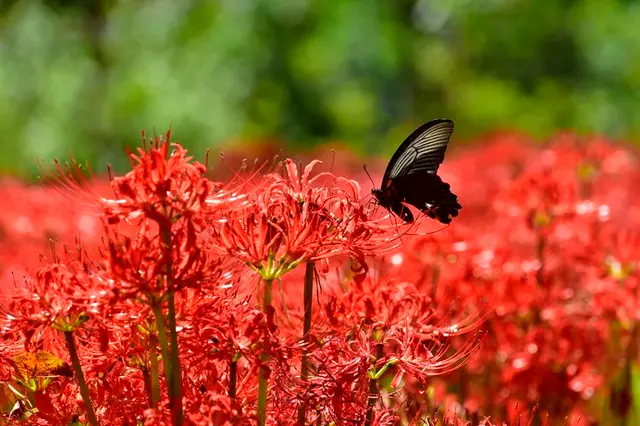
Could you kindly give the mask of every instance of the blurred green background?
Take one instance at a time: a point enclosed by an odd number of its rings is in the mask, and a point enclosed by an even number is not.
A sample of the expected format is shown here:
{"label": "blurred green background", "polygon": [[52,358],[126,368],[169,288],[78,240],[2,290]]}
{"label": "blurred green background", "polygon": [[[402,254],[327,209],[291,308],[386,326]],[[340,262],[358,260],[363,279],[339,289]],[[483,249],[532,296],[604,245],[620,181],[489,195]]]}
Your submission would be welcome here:
{"label": "blurred green background", "polygon": [[323,142],[339,140],[352,146],[355,152],[389,154],[414,127],[434,117],[450,117],[456,121],[456,140],[463,141],[488,131],[503,129],[523,130],[540,140],[561,129],[602,133],[615,138],[640,139],[640,3],[633,0],[231,0],[209,1],[184,0],[0,0],[0,172],[27,176],[36,170],[35,159],[73,155],[95,164],[122,163],[122,146],[135,146],[141,129],[163,133],[172,121],[175,138],[197,153],[233,141],[272,139],[281,141],[291,150],[304,149]]}

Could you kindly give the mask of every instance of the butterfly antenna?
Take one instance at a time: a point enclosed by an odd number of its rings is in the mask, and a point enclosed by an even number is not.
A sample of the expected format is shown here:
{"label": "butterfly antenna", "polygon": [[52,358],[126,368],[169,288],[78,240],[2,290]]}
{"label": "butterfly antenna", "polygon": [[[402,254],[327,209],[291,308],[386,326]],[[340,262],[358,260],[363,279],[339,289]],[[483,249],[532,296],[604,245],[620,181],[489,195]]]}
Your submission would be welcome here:
{"label": "butterfly antenna", "polygon": [[452,223],[449,223],[447,224],[443,227],[438,230],[432,232],[434,233],[442,231],[448,228],[451,224]]}
{"label": "butterfly antenna", "polygon": [[451,224],[451,222],[450,222],[446,224],[440,228],[436,230],[429,232],[424,233],[423,235],[429,235],[434,234],[438,232],[440,232],[448,228]]}
{"label": "butterfly antenna", "polygon": [[404,235],[415,236],[423,236],[435,234],[444,230],[448,228],[451,224],[452,223],[447,223],[449,224],[444,224],[444,226],[440,228],[433,231],[425,232],[414,232],[410,233],[408,232]]}
{"label": "butterfly antenna", "polygon": [[369,173],[367,169],[367,168],[366,164],[363,164],[363,168],[366,174],[369,178],[371,182],[373,187],[375,188],[375,183]]}
{"label": "butterfly antenna", "polygon": [[394,223],[394,228],[396,232],[398,237],[402,243],[404,243],[403,239],[403,235],[399,230],[399,224],[400,226],[398,219],[395,215],[391,215],[392,219]]}

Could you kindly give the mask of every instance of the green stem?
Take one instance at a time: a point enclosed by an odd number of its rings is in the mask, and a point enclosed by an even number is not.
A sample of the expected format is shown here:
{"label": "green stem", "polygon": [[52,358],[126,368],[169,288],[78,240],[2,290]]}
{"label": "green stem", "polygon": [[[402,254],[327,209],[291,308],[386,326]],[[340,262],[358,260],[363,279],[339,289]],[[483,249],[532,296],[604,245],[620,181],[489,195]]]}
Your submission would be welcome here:
{"label": "green stem", "polygon": [[73,333],[72,331],[65,331],[64,334],[74,370],[79,386],[81,395],[83,399],[87,413],[87,417],[90,424],[94,426],[98,426],[99,424],[95,414],[89,394],[89,392],[83,373],[78,355]]}
{"label": "green stem", "polygon": [[173,284],[172,241],[172,236],[171,229],[162,229],[162,235],[167,253],[166,280],[168,311],[167,320],[169,329],[170,349],[169,353],[171,366],[171,379],[169,383],[169,395],[171,403],[172,419],[175,426],[181,426],[183,422],[182,403],[182,391],[181,387],[182,383],[181,369],[179,355],[179,350],[177,334],[175,301]]}
{"label": "green stem", "polygon": [[229,379],[229,396],[231,399],[235,399],[237,390],[236,391],[237,383],[237,360],[233,359],[230,364]]}
{"label": "green stem", "polygon": [[171,398],[173,399],[172,410],[173,421],[175,426],[181,426],[183,422],[182,404],[181,375],[181,370],[179,356],[179,351],[176,326],[176,317],[174,295],[174,291],[170,290],[168,292],[168,322],[170,338],[170,349],[172,381],[171,379],[172,389],[172,393]]}
{"label": "green stem", "polygon": [[[312,316],[313,287],[314,267],[314,262],[311,261],[306,264],[304,283],[304,294],[303,298],[304,304],[303,342],[301,365],[301,380],[304,385],[308,381],[309,368],[308,345],[309,345]],[[304,426],[306,421],[306,410],[307,408],[304,400],[299,408],[297,421],[299,426]]]}
{"label": "green stem", "polygon": [[151,395],[151,407],[155,407],[160,399],[160,385],[159,381],[158,360],[156,352],[155,345],[151,349],[149,354],[150,358],[150,373]]}
{"label": "green stem", "polygon": [[[172,370],[171,361],[169,355],[169,349],[165,326],[163,314],[160,304],[156,301],[153,306],[155,317],[156,325],[158,332],[158,341],[160,345],[163,360],[164,374],[167,381],[167,387],[170,394],[172,387]],[[170,397],[169,403],[174,403]]]}
{"label": "green stem", "polygon": [[[267,394],[268,379],[267,376],[268,372],[267,367],[261,366],[259,372],[258,400],[257,409],[257,413],[260,426],[266,425]],[[267,315],[270,305],[271,307],[272,294],[273,280],[264,280],[263,312]],[[265,358],[262,362],[266,362]]]}
{"label": "green stem", "polygon": [[[378,394],[377,377],[371,377],[370,380],[369,388],[368,407],[365,421],[364,426],[371,426],[373,421],[373,416],[375,404],[378,398]],[[376,357],[374,362],[374,366],[377,361],[383,357],[383,343],[376,344]]]}
{"label": "green stem", "polygon": [[149,402],[149,406],[154,409],[155,404],[153,400],[152,389],[151,378],[149,370],[146,365],[141,368],[142,377],[143,376],[145,390]]}

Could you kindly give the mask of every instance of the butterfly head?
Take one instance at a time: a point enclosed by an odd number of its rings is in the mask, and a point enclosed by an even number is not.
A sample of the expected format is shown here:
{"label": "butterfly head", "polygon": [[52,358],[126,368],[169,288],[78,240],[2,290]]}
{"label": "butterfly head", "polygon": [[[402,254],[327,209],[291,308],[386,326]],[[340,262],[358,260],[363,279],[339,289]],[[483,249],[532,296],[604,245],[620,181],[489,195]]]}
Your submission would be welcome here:
{"label": "butterfly head", "polygon": [[373,189],[371,192],[380,206],[398,215],[404,222],[409,223],[413,222],[413,216],[410,210],[405,206],[402,203],[398,198],[391,186],[385,189]]}
{"label": "butterfly head", "polygon": [[377,201],[381,206],[386,207],[390,205],[391,201],[389,195],[384,190],[380,189],[375,189],[375,188],[371,190],[371,194],[374,196]]}

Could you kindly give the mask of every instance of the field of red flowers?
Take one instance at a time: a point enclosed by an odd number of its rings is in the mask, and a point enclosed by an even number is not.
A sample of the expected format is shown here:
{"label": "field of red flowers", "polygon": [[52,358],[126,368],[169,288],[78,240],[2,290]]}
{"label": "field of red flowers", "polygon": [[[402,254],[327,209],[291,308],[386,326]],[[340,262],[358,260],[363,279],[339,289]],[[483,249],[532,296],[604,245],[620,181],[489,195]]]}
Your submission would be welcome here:
{"label": "field of red flowers", "polygon": [[270,158],[195,162],[181,146],[156,137],[129,155],[132,170],[123,176],[89,177],[77,163],[43,166],[43,184],[32,186],[6,179],[0,186],[0,424],[67,425],[550,425],[640,425],[640,300],[638,261],[640,254],[640,169],[636,150],[610,141],[561,133],[542,147],[516,134],[495,134],[472,147],[450,152],[439,172],[458,196],[463,208],[449,227],[419,215],[415,224],[405,224],[372,201],[370,181],[360,166],[367,161],[377,186],[385,161],[355,158],[343,151],[282,160]]}

